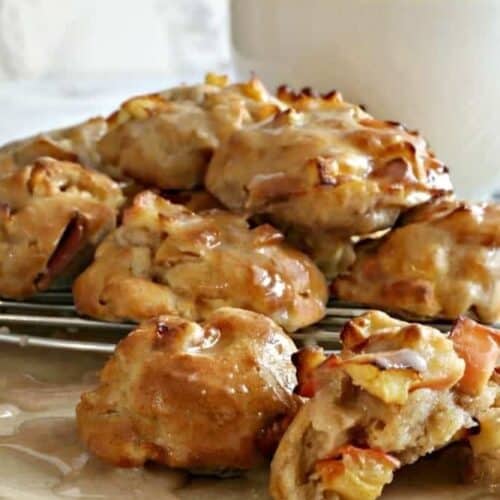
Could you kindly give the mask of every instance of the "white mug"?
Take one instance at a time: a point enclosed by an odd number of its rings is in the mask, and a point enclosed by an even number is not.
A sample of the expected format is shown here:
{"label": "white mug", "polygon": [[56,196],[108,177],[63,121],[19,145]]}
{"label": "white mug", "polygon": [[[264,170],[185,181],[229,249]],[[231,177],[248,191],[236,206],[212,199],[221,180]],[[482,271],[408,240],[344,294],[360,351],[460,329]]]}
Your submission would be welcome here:
{"label": "white mug", "polygon": [[233,56],[237,72],[242,77],[253,71],[271,86],[286,83],[295,87],[312,86],[324,92],[336,88],[350,101],[364,105],[376,118],[397,120],[421,131],[439,158],[448,164],[458,196],[473,199],[485,198],[500,188],[500,0],[232,0],[231,8]]}

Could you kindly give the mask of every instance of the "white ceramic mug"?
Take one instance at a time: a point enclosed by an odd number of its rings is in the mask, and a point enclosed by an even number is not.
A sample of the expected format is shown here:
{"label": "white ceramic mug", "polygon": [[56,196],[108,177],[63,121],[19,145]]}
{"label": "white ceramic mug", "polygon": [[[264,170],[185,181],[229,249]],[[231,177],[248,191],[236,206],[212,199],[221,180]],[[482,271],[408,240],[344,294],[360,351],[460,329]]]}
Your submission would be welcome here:
{"label": "white ceramic mug", "polygon": [[253,70],[270,86],[287,83],[294,87],[311,86],[323,91],[335,88],[343,93],[346,99],[362,104],[378,118],[393,119],[420,130],[427,138],[438,157],[449,165],[458,196],[474,199],[484,198],[500,187],[500,0],[232,0],[231,8],[233,56],[239,76],[246,76]]}

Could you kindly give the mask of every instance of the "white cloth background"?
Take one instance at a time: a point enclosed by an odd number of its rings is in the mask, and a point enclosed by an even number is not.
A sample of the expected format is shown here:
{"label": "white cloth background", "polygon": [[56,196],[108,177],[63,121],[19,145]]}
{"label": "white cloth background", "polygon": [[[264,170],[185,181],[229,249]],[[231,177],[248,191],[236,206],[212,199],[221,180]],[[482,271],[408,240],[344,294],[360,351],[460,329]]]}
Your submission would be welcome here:
{"label": "white cloth background", "polygon": [[27,78],[103,76],[115,75],[162,74],[179,75],[193,72],[197,69],[223,69],[229,62],[228,21],[228,0],[0,0],[0,79]]}
{"label": "white cloth background", "polygon": [[2,112],[0,123],[0,144],[21,137],[41,131],[71,124],[93,115],[110,113],[122,100],[134,94],[157,90],[183,82],[198,82],[208,70],[229,72],[229,0],[0,0],[0,108]]}

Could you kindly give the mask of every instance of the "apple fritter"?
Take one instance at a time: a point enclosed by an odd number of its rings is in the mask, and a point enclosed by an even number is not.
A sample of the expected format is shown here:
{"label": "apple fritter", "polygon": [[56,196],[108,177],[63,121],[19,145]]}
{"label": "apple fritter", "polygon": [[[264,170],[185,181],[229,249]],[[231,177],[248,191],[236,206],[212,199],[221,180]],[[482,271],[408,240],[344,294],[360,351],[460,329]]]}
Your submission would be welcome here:
{"label": "apple fritter", "polygon": [[325,356],[320,349],[305,349],[295,355],[299,382],[296,392],[311,399],[302,407],[288,428],[273,459],[271,470],[271,493],[275,500],[311,500],[337,498],[351,500],[379,498],[385,484],[391,482],[395,470],[451,443],[461,440],[470,441],[475,449],[475,466],[487,472],[492,482],[498,481],[498,467],[493,471],[494,457],[498,455],[500,423],[492,418],[499,391],[495,370],[499,349],[500,332],[487,328],[467,319],[459,320],[448,337],[431,327],[394,320],[384,313],[373,311],[347,322],[342,332],[343,348],[339,355]]}
{"label": "apple fritter", "polygon": [[330,243],[333,264],[324,263],[324,258],[320,257],[324,269],[332,276],[342,267],[347,252],[337,250],[351,244],[351,238],[363,236],[391,227],[403,211],[453,191],[447,169],[431,152],[422,136],[397,123],[377,120],[360,108],[344,101],[339,92],[317,97],[307,90],[297,95],[283,89],[277,96],[285,103],[295,107],[282,112],[261,124],[236,130],[216,151],[208,168],[206,179],[206,188],[231,210],[251,215],[264,216],[285,233],[292,231],[311,241],[311,254],[325,252],[323,240]]}
{"label": "apple fritter", "polygon": [[34,136],[9,143],[0,148],[0,175],[11,173],[19,168],[30,165],[38,159],[44,157],[49,157],[62,161],[76,162],[88,167],[96,168],[100,166],[100,159],[97,152],[97,142],[107,131],[107,122],[102,117],[95,117],[73,126],[41,133]]}
{"label": "apple fritter", "polygon": [[104,320],[140,320],[163,314],[172,314],[195,320],[203,319],[212,311],[222,306],[240,307],[265,314],[289,331],[314,323],[323,317],[328,294],[324,277],[308,257],[284,243],[282,234],[268,224],[251,228],[243,218],[222,210],[211,210],[195,214],[183,206],[174,204],[147,190],[136,197],[132,206],[125,210],[122,225],[108,236],[97,250],[93,264],[76,280],[73,290],[77,310],[81,313]]}
{"label": "apple fritter", "polygon": [[273,116],[285,106],[269,94],[260,81],[255,78],[245,83],[230,84],[226,77],[209,74],[204,84],[178,87],[158,93],[134,97],[123,103],[120,109],[108,118],[109,130],[100,141],[98,147],[103,163],[115,166],[123,175],[128,176],[143,184],[164,189],[190,189],[203,185],[204,174],[215,149],[235,130]]}
{"label": "apple fritter", "polygon": [[124,200],[119,186],[102,174],[85,169],[78,164],[41,157],[32,165],[16,169],[12,174],[0,175],[0,297],[24,298],[46,289],[57,279],[69,280],[81,271],[91,259],[93,250],[106,234],[115,227],[118,209]]}
{"label": "apple fritter", "polygon": [[394,311],[414,317],[456,318],[462,314],[471,314],[490,324],[500,320],[500,204],[471,204],[463,202],[442,200],[419,207],[411,211],[401,219],[397,227],[380,240],[360,245],[356,251],[356,261],[349,271],[337,278],[332,287],[333,294],[340,299],[357,302]]}
{"label": "apple fritter", "polygon": [[222,308],[210,314],[204,323],[198,324],[175,316],[162,316],[145,322],[120,342],[114,354],[101,372],[100,385],[96,390],[83,394],[77,409],[77,419],[80,436],[88,448],[101,458],[120,467],[135,467],[150,461],[202,473],[216,473],[253,467],[264,459],[259,442],[268,428],[288,415],[295,413],[301,400],[291,392],[296,382],[295,369],[291,361],[295,346],[289,337],[272,320],[259,314],[235,308]]}

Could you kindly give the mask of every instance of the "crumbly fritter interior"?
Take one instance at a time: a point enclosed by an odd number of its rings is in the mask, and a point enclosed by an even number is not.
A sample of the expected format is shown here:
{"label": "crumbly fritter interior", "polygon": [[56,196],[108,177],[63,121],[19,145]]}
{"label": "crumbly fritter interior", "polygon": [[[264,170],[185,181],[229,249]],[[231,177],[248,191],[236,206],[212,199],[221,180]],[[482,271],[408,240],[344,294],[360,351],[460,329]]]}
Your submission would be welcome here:
{"label": "crumbly fritter interior", "polygon": [[[499,353],[500,333],[467,319],[459,320],[448,337],[431,327],[394,320],[384,313],[370,312],[347,323],[342,333],[343,349],[339,355],[327,358],[318,351],[305,350],[296,355],[299,381],[298,393],[311,398],[299,412],[284,435],[273,461],[271,471],[271,493],[275,499],[299,500],[339,498],[378,498],[384,484],[392,479],[392,471],[457,441],[464,440],[470,443],[473,453],[472,469],[476,478],[495,482],[499,480],[496,458],[500,447],[500,428],[497,409],[499,387],[494,365]],[[464,354],[464,346],[471,346],[471,353]]]}

